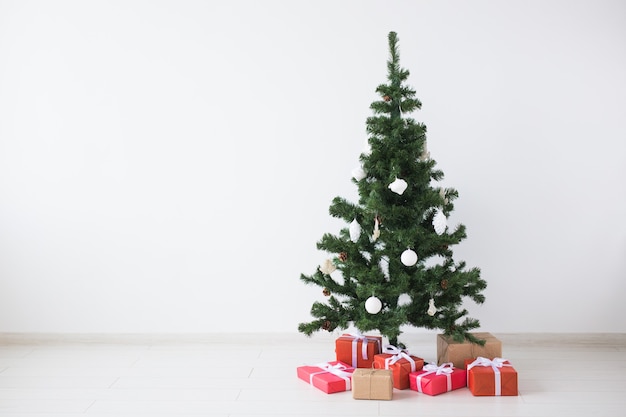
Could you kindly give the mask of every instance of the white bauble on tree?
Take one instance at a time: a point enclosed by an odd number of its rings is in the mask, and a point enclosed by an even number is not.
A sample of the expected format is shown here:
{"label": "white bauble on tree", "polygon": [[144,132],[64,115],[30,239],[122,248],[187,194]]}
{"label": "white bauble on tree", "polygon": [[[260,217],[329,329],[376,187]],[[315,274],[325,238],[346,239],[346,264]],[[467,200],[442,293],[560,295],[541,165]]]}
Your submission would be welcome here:
{"label": "white bauble on tree", "polygon": [[397,304],[399,307],[403,306],[407,306],[411,304],[412,300],[412,298],[409,294],[405,293],[403,293],[399,295],[398,299]]}
{"label": "white bauble on tree", "polygon": [[382,308],[382,304],[381,300],[374,296],[370,296],[365,302],[365,308],[368,313],[372,314],[376,314],[380,312]]}
{"label": "white bauble on tree", "polygon": [[390,190],[400,195],[402,195],[408,186],[407,182],[405,180],[396,178],[388,187]]}
{"label": "white bauble on tree", "polygon": [[440,235],[444,233],[447,226],[447,219],[445,215],[441,209],[437,209],[437,211],[433,219],[432,223],[437,234]]}
{"label": "white bauble on tree", "polygon": [[401,255],[401,262],[406,266],[412,266],[416,264],[418,259],[417,253],[410,249],[406,249]]}
{"label": "white bauble on tree", "polygon": [[352,176],[356,181],[360,181],[366,177],[366,173],[361,166],[358,167],[352,170]]}
{"label": "white bauble on tree", "polygon": [[351,241],[355,243],[357,242],[360,236],[361,232],[361,227],[355,218],[351,223],[349,227],[349,232]]}

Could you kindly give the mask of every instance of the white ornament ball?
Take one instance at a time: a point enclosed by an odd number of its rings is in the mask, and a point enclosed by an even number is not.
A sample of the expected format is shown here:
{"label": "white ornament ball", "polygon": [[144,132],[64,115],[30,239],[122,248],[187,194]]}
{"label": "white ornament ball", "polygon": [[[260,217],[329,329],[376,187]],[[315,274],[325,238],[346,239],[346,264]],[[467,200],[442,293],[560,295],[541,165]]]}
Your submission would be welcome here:
{"label": "white ornament ball", "polygon": [[417,255],[414,251],[410,249],[406,249],[401,255],[401,262],[406,266],[412,266],[416,264],[418,259]]}
{"label": "white ornament ball", "polygon": [[361,232],[361,227],[355,218],[351,223],[349,227],[349,232],[351,241],[355,243],[357,242],[360,236]]}
{"label": "white ornament ball", "polygon": [[412,297],[409,295],[405,293],[402,293],[398,298],[397,305],[400,306],[406,306],[410,305],[412,301]]}
{"label": "white ornament ball", "polygon": [[372,314],[376,314],[380,312],[382,308],[382,302],[377,297],[373,296],[371,296],[366,300],[365,304],[365,308],[368,313]]}
{"label": "white ornament ball", "polygon": [[396,178],[388,187],[390,190],[400,195],[402,195],[408,186],[407,182],[405,180]]}
{"label": "white ornament ball", "polygon": [[360,181],[366,177],[366,173],[363,169],[362,167],[358,167],[353,170],[352,171],[352,176],[356,181]]}
{"label": "white ornament ball", "polygon": [[442,235],[444,232],[447,226],[447,219],[445,215],[441,209],[438,209],[437,212],[434,217],[432,223],[434,227],[435,231],[438,235]]}

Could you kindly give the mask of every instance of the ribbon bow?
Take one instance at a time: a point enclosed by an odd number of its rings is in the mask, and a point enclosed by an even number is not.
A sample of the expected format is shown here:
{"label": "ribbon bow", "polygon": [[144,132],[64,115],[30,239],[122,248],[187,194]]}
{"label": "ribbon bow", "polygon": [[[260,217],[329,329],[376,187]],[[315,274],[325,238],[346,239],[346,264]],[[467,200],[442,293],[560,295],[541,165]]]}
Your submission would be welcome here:
{"label": "ribbon bow", "polygon": [[411,357],[406,349],[401,349],[395,346],[391,345],[386,345],[383,350],[384,353],[394,355],[385,359],[385,369],[389,369],[389,366],[394,364],[402,358],[406,359],[410,362],[411,366],[411,372],[415,372],[415,361]]}
{"label": "ribbon bow", "polygon": [[490,366],[495,370],[502,367],[506,365],[505,362],[507,362],[507,359],[499,358],[494,358],[493,360],[483,357],[477,357],[472,363],[468,365],[468,370],[475,366],[481,366],[485,367]]}
{"label": "ribbon bow", "polygon": [[346,391],[351,390],[351,377],[352,373],[347,371],[349,368],[344,365],[340,363],[333,365],[326,363],[321,363],[313,366],[323,369],[321,371],[315,372],[310,374],[310,384],[313,385],[313,377],[316,375],[326,373],[330,373],[343,379],[344,379],[346,386]]}
{"label": "ribbon bow", "polygon": [[421,380],[424,376],[432,374],[439,375],[446,375],[447,379],[447,391],[452,391],[451,375],[453,372],[453,363],[449,362],[438,366],[434,364],[429,364],[423,366],[422,370],[427,372],[421,374],[416,377],[416,384],[419,392],[423,392],[422,387]]}
{"label": "ribbon bow", "polygon": [[422,370],[427,372],[423,374],[422,375],[434,373],[437,375],[446,374],[452,374],[453,372],[453,364],[454,363],[450,362],[449,363],[445,363],[439,366],[438,366],[434,364],[430,364],[424,365],[423,369]]}
{"label": "ribbon bow", "polygon": [[368,351],[367,346],[368,342],[372,341],[373,342],[379,341],[375,339],[370,339],[361,334],[358,330],[354,333],[345,334],[344,336],[353,337],[352,344],[352,365],[355,369],[357,366],[357,351],[358,341],[362,341],[362,345],[361,354],[363,360],[368,360]]}
{"label": "ribbon bow", "polygon": [[488,367],[490,366],[494,371],[495,387],[495,391],[494,396],[501,396],[501,376],[500,369],[504,366],[512,366],[504,363],[508,360],[501,358],[494,358],[493,360],[483,357],[478,357],[471,363],[467,366],[468,376],[468,384],[469,382],[469,370],[475,366]]}

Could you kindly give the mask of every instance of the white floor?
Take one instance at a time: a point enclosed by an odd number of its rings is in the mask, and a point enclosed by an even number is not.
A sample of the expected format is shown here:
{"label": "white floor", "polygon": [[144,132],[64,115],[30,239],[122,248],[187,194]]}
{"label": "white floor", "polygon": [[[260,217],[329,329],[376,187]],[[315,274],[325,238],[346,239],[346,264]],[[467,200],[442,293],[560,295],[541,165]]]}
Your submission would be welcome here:
{"label": "white floor", "polygon": [[[318,334],[311,338],[295,333],[271,335],[234,334],[191,336],[110,336],[0,335],[0,416],[40,417],[47,416],[212,416],[219,417],[298,416],[479,416],[626,416],[626,334],[537,335],[495,334],[503,343],[503,355],[518,370],[520,395],[516,397],[473,397],[467,388],[432,397],[409,390],[394,390],[393,401],[353,401],[350,391],[327,395],[297,378],[296,366],[334,360],[334,334]],[[436,360],[435,334],[413,334],[403,338],[411,353],[430,361]]]}

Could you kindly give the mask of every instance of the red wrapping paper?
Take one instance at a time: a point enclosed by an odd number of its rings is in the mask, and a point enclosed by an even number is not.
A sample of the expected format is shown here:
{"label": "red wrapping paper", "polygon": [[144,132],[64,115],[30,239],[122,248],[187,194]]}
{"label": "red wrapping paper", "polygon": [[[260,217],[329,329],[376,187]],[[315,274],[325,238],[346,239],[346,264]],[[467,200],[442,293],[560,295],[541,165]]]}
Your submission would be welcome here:
{"label": "red wrapping paper", "polygon": [[510,364],[507,360],[500,358],[495,358],[491,360],[483,357],[479,357],[475,359],[467,359],[465,362],[467,373],[467,385],[474,396],[518,396],[517,372]]}
{"label": "red wrapping paper", "polygon": [[351,390],[351,377],[354,369],[348,365],[339,361],[334,361],[322,364],[311,366],[301,366],[297,368],[297,374],[299,378],[321,390],[328,394],[339,392],[347,391]]}
{"label": "red wrapping paper", "polygon": [[336,339],[336,360],[348,364],[354,368],[371,368],[374,360],[374,355],[381,353],[382,340],[382,336],[375,336],[355,334],[344,334]]}
{"label": "red wrapping paper", "polygon": [[[388,369],[392,370],[394,388],[401,390],[410,388],[409,373],[421,370],[424,364],[424,360],[416,356],[410,355],[407,351],[399,349],[394,346],[389,345],[384,348],[384,352],[393,352],[391,353],[385,353],[374,355],[374,367],[381,369]],[[406,357],[410,357],[414,364],[414,368],[411,362]]]}
{"label": "red wrapping paper", "polygon": [[421,371],[409,373],[410,389],[429,395],[434,396],[453,390],[466,387],[467,381],[466,370],[454,367],[452,363],[448,363],[438,366],[433,364],[424,366]]}

